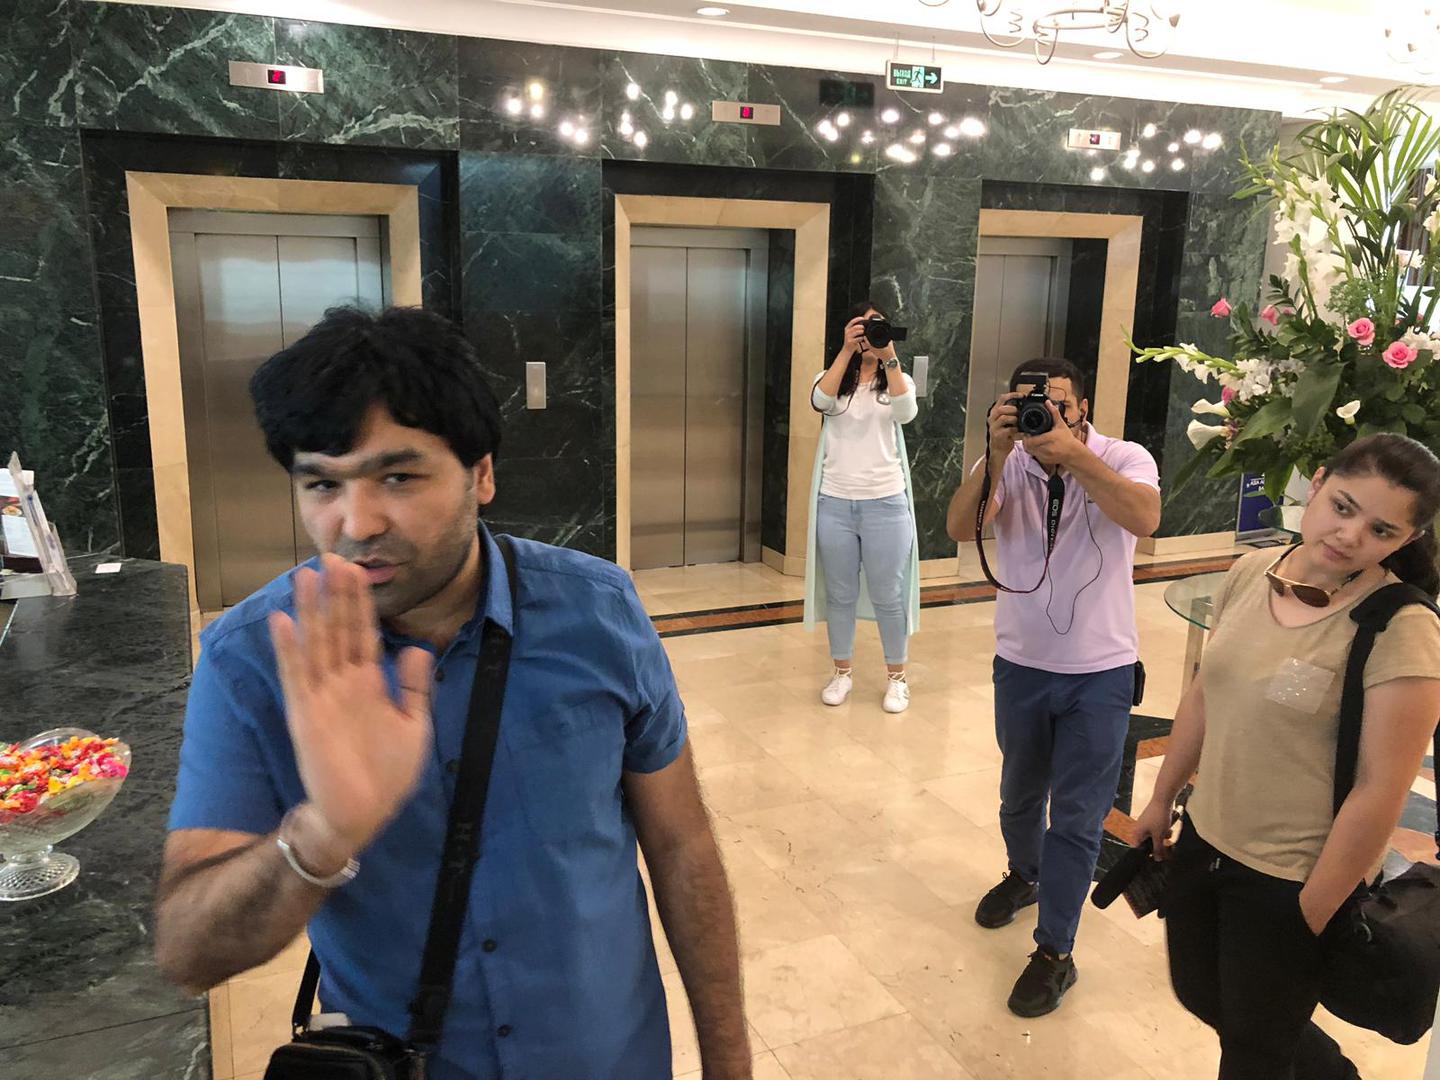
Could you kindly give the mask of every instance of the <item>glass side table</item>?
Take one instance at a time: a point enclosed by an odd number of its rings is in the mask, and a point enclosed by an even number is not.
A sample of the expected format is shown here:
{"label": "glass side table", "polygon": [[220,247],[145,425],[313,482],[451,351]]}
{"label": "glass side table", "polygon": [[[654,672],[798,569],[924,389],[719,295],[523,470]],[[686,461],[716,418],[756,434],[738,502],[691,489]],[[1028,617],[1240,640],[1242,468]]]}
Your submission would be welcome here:
{"label": "glass side table", "polygon": [[1226,577],[1225,571],[1193,575],[1174,581],[1165,589],[1164,598],[1167,606],[1188,623],[1188,627],[1184,673],[1182,677],[1182,694],[1188,689],[1199,669],[1208,632],[1213,624],[1213,598]]}

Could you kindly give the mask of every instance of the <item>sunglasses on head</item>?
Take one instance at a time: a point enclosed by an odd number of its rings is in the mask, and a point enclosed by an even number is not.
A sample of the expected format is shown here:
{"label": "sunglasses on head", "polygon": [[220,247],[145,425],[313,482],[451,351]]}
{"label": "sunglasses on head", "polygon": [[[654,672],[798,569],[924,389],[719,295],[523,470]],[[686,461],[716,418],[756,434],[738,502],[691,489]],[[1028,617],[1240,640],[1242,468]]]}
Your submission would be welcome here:
{"label": "sunglasses on head", "polygon": [[1326,608],[1335,594],[1358,578],[1364,571],[1357,570],[1344,579],[1340,584],[1329,590],[1311,584],[1294,581],[1280,576],[1277,572],[1281,564],[1297,548],[1292,546],[1284,551],[1265,572],[1265,576],[1277,596],[1284,596],[1287,589],[1302,603],[1313,608]]}

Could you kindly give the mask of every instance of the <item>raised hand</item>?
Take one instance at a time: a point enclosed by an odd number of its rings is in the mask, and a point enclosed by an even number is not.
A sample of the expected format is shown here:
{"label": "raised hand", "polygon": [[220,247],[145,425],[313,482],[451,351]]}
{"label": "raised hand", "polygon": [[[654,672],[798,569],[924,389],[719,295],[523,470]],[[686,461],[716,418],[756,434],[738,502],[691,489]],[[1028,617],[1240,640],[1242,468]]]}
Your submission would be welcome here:
{"label": "raised hand", "polygon": [[326,852],[342,861],[367,845],[404,802],[418,781],[431,740],[430,697],[433,656],[423,648],[406,648],[398,662],[400,701],[391,700],[383,675],[378,626],[369,586],[361,569],[329,553],[322,558],[323,575],[301,568],[296,577],[296,620],[277,612],[268,620],[284,696],[287,723],[308,800],[328,836]]}

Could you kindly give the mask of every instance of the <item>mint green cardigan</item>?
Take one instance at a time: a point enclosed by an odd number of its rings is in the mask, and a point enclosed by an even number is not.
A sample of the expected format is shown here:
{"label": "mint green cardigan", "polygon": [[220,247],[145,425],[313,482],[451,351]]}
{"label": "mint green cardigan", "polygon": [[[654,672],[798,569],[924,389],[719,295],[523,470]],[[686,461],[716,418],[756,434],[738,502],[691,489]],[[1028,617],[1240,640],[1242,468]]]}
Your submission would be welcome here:
{"label": "mint green cardigan", "polygon": [[[829,417],[822,414],[822,428],[814,464],[810,496],[805,571],[804,627],[811,632],[827,618],[827,597],[823,573],[819,572],[819,555],[817,541],[817,512],[826,452],[826,435]],[[912,480],[901,423],[895,423],[896,445],[904,474],[906,494],[912,520],[912,540],[906,590],[907,635],[913,635],[919,627],[920,602],[918,541]],[[876,618],[862,572],[857,610],[857,617],[871,621]]]}

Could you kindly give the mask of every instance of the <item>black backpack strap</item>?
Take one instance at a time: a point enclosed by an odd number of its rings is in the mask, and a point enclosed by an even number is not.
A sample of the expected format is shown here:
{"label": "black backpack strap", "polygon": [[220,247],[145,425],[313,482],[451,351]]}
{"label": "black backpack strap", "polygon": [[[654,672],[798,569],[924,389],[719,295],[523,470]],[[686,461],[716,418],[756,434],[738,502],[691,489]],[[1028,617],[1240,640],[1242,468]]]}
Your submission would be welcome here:
{"label": "black backpack strap", "polygon": [[[469,717],[462,745],[460,772],[450,813],[441,871],[437,885],[423,958],[417,995],[411,1005],[410,1041],[421,1046],[435,1045],[440,1040],[469,899],[474,868],[480,857],[480,833],[499,731],[513,637],[493,622],[486,620],[470,701]],[[519,593],[513,546],[507,536],[496,540],[505,563],[512,607],[512,618],[518,617]]]}
{"label": "black backpack strap", "polygon": [[[480,857],[478,841],[496,747],[513,637],[488,619],[483,628],[481,652],[470,699],[469,717],[462,744],[460,772],[448,822],[442,865],[434,898],[417,994],[410,1007],[412,1019],[410,1041],[424,1046],[439,1042],[449,998],[474,868]],[[292,1013],[292,1027],[297,1037],[305,1031],[311,1017],[320,976],[319,960],[310,950]],[[508,536],[495,538],[507,572],[513,627],[518,621],[519,600],[518,579],[513,544]],[[487,551],[482,530],[481,554],[483,571]]]}
{"label": "black backpack strap", "polygon": [[[1440,607],[1419,588],[1404,582],[1381,587],[1354,607],[1350,614],[1358,627],[1348,658],[1342,692],[1334,784],[1333,810],[1337,816],[1355,783],[1363,717],[1365,691],[1363,679],[1365,668],[1378,635],[1385,630],[1393,616],[1403,608],[1412,605],[1422,605],[1440,617]],[[1436,729],[1436,750],[1440,753],[1440,729]],[[1437,844],[1440,844],[1440,822],[1437,822]]]}

